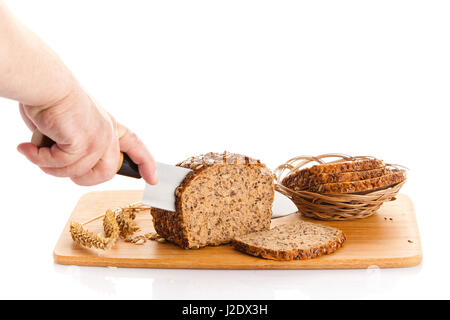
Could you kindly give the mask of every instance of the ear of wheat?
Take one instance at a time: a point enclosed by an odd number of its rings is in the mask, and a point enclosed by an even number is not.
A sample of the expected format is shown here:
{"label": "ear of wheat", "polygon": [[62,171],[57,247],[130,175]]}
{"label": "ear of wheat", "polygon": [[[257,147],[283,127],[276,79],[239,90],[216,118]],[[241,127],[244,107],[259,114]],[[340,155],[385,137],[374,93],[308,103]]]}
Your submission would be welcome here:
{"label": "ear of wheat", "polygon": [[[108,209],[104,215],[95,218],[82,224],[73,221],[70,226],[70,231],[73,241],[87,248],[95,248],[103,250],[108,250],[114,246],[119,236],[126,241],[139,245],[144,244],[147,240],[145,236],[130,237],[136,232],[141,230],[140,229],[133,220],[135,219],[137,213],[150,208],[139,203],[127,207],[114,210]],[[94,221],[102,217],[103,217],[103,225],[105,236],[100,233],[96,235],[88,230],[84,229],[83,225]]]}
{"label": "ear of wheat", "polygon": [[120,229],[118,224],[115,218],[114,212],[111,210],[107,210],[103,221],[104,231],[108,239],[107,249],[113,247],[116,242],[117,238],[119,237]]}
{"label": "ear of wheat", "polygon": [[95,248],[105,250],[108,246],[108,239],[104,238],[102,234],[100,233],[96,235],[93,233],[83,228],[81,224],[77,222],[72,222],[70,226],[70,231],[73,241],[85,247],[90,248],[94,247]]}
{"label": "ear of wheat", "polygon": [[120,236],[123,240],[124,239],[138,231],[140,231],[140,229],[134,221],[134,220],[136,216],[136,211],[131,208],[123,208],[118,212],[117,212],[115,217],[120,229]]}

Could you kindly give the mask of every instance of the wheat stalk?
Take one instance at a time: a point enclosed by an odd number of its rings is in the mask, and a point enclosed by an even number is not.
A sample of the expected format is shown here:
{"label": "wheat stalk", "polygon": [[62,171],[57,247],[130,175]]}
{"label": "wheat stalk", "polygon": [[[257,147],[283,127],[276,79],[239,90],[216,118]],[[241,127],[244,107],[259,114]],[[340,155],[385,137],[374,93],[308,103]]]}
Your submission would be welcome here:
{"label": "wheat stalk", "polygon": [[72,222],[70,227],[70,231],[73,241],[85,247],[90,248],[94,247],[95,248],[105,250],[109,249],[114,246],[119,235],[120,231],[118,224],[114,216],[113,210],[107,210],[103,223],[106,237],[104,237],[100,232],[96,235],[88,230],[84,229],[80,223],[76,222]]}
{"label": "wheat stalk", "polygon": [[[108,209],[105,214],[94,218],[81,224],[77,222],[71,222],[70,231],[73,241],[87,248],[95,248],[103,250],[108,250],[114,246],[119,236],[129,242],[136,244],[144,244],[146,240],[145,236],[129,237],[140,229],[133,220],[134,220],[138,212],[148,209],[148,207],[140,203],[136,203],[123,208],[120,208],[113,210]],[[88,230],[84,229],[83,226],[97,220],[103,217],[103,225],[105,236],[100,233],[96,235]]]}
{"label": "wheat stalk", "polygon": [[72,222],[70,226],[70,231],[73,241],[85,247],[90,248],[94,247],[95,248],[104,250],[107,246],[108,242],[101,233],[96,235],[93,233],[83,228],[82,225],[76,222]]}

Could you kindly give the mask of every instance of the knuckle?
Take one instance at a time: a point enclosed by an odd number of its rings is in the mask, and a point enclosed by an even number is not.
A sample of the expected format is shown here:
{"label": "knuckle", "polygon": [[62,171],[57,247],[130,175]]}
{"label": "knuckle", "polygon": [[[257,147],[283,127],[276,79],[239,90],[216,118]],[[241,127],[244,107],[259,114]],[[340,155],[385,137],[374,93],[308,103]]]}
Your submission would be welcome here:
{"label": "knuckle", "polygon": [[77,177],[71,177],[70,179],[76,184],[80,186],[91,186],[96,184],[92,177],[92,174],[88,174],[83,176]]}
{"label": "knuckle", "polygon": [[106,181],[110,180],[114,177],[116,173],[116,169],[114,166],[112,161],[107,161],[109,162],[105,163],[100,175],[100,179],[104,181]]}
{"label": "knuckle", "polygon": [[60,168],[54,168],[44,167],[40,167],[41,170],[45,173],[49,175],[51,175],[57,177],[67,177],[66,173],[65,175],[65,170]]}
{"label": "knuckle", "polygon": [[54,165],[60,168],[61,169],[66,168],[67,171],[68,169],[67,167],[71,165],[73,162],[73,160],[69,157],[61,157],[59,158],[54,158],[54,162],[53,160]]}
{"label": "knuckle", "polygon": [[81,167],[74,167],[70,169],[66,174],[67,177],[75,178],[84,176],[85,175],[88,173],[89,169],[88,169]]}
{"label": "knuckle", "polygon": [[80,186],[88,186],[91,184],[87,184],[85,180],[78,178],[71,178],[72,181],[76,184]]}
{"label": "knuckle", "polygon": [[27,155],[27,159],[32,163],[35,165],[40,166],[44,166],[45,164],[36,157],[32,155]]}
{"label": "knuckle", "polygon": [[64,168],[59,168],[61,169],[52,170],[52,175],[59,177],[70,177],[70,172],[69,174],[68,169]]}
{"label": "knuckle", "polygon": [[49,108],[40,112],[37,117],[37,123],[38,123],[40,127],[44,128],[47,130],[53,130],[58,127],[58,126],[61,122],[60,120],[61,116],[61,112],[56,112],[56,108]]}
{"label": "knuckle", "polygon": [[128,140],[129,139],[131,143],[135,144],[139,142],[139,139],[137,135],[135,135],[137,134],[133,132],[129,132],[128,136]]}
{"label": "knuckle", "polygon": [[41,170],[42,171],[47,174],[52,175],[51,172],[52,171],[48,168],[43,167],[39,167]]}

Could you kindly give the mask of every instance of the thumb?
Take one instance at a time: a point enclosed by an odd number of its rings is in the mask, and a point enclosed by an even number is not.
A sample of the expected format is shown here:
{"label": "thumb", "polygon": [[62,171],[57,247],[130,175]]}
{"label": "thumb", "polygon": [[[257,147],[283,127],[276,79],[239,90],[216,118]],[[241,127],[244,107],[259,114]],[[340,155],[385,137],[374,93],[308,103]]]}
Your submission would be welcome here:
{"label": "thumb", "polygon": [[36,158],[38,154],[38,149],[34,144],[30,143],[22,143],[17,146],[17,151],[24,155],[27,159],[34,163],[32,160],[36,159]]}

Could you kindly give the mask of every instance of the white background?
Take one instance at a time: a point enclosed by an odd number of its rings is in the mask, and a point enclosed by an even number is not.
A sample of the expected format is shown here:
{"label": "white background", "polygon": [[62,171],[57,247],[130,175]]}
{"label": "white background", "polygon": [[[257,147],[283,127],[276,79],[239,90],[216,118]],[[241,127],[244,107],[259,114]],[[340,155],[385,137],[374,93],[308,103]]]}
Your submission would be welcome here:
{"label": "white background", "polygon": [[143,189],[143,181],[120,177],[96,187],[79,187],[67,180],[46,176],[16,151],[16,145],[30,139],[31,134],[22,122],[15,102],[0,99],[1,167],[0,201],[0,298],[152,298],[156,299],[235,298],[449,298],[448,254],[449,198],[448,146],[450,91],[450,3],[445,1],[70,1],[4,1],[20,19],[40,36],[58,53],[87,89],[120,121],[138,133],[159,161],[175,163],[193,154],[225,150],[244,153],[261,159],[272,168],[296,155],[338,152],[359,155],[371,155],[410,167],[409,180],[402,191],[414,200],[425,258],[420,266],[407,269],[311,271],[245,271],[114,269],[58,266],[53,263],[52,250],[79,197],[88,191],[118,189]]}

